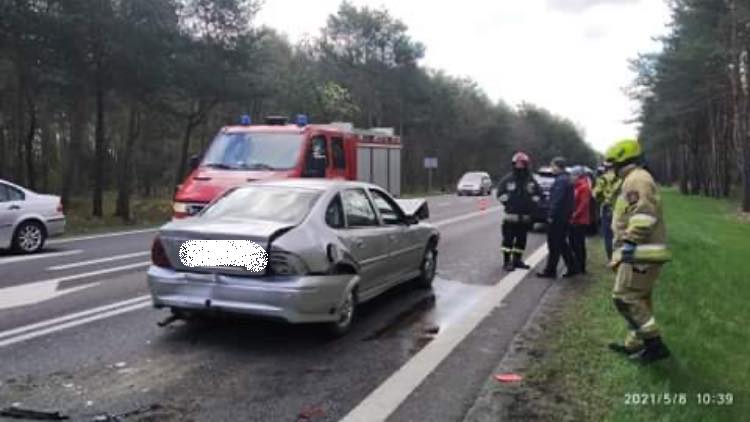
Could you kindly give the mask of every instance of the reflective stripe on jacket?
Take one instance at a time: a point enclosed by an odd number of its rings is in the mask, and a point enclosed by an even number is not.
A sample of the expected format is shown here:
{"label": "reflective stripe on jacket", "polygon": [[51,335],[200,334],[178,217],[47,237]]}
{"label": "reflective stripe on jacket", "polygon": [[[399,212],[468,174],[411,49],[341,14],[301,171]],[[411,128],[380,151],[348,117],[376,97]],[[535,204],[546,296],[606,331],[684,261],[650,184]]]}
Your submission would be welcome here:
{"label": "reflective stripe on jacket", "polygon": [[[662,204],[657,185],[649,172],[641,168],[633,168],[624,178],[613,212],[612,228],[614,233],[614,245],[618,250],[626,241],[637,245],[635,256],[635,262],[666,262],[672,258],[666,246],[666,228],[663,218]],[[614,255],[619,256],[619,250]]]}

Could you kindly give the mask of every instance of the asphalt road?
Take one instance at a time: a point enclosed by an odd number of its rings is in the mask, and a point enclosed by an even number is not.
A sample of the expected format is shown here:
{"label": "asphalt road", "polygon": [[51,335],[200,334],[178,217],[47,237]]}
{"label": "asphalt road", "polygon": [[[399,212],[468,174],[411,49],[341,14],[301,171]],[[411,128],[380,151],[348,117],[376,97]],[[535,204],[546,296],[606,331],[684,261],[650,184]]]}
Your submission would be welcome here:
{"label": "asphalt road", "polygon": [[[350,420],[462,420],[493,367],[498,363],[514,335],[534,309],[549,283],[515,272],[506,277],[499,257],[500,209],[490,196],[483,210],[479,198],[442,196],[430,198],[431,219],[441,230],[438,276],[431,291],[404,285],[363,306],[351,333],[340,340],[325,340],[315,327],[236,319],[217,319],[190,323],[178,322],[161,329],[155,324],[169,313],[151,309],[144,275],[154,230],[52,241],[44,253],[27,257],[0,253],[0,409],[15,403],[25,408],[63,412],[76,420],[91,420],[95,415],[135,412],[124,420],[198,420],[257,421],[338,420],[348,415]],[[527,250],[529,255],[541,246],[543,237],[532,233]],[[542,247],[531,259],[539,261],[545,253]]]}

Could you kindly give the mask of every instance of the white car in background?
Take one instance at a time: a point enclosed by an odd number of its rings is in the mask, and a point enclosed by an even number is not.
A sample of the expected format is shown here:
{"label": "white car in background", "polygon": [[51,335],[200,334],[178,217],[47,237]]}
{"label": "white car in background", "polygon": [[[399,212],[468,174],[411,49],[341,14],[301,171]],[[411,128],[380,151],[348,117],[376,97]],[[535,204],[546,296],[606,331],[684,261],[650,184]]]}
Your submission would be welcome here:
{"label": "white car in background", "polygon": [[2,179],[0,179],[0,249],[12,249],[18,252],[27,253],[33,253],[42,249],[47,238],[60,235],[64,232],[65,224],[65,218],[60,197],[56,196],[37,193]]}
{"label": "white car in background", "polygon": [[461,178],[457,184],[457,193],[459,196],[466,195],[489,195],[492,190],[492,182],[488,172],[466,172]]}

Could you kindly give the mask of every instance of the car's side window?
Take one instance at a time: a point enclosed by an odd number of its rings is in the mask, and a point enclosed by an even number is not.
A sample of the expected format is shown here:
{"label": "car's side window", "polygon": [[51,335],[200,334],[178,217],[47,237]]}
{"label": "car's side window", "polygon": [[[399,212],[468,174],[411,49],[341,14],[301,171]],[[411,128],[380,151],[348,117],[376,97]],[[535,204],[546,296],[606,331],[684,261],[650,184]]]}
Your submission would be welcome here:
{"label": "car's side window", "polygon": [[345,227],[344,214],[340,196],[336,194],[336,196],[330,203],[326,211],[325,218],[326,222],[329,226],[333,228],[340,229]]}
{"label": "car's side window", "polygon": [[6,188],[8,193],[9,201],[21,201],[25,199],[25,196],[23,192],[11,186],[6,186]]}
{"label": "car's side window", "polygon": [[375,212],[369,199],[363,189],[350,189],[342,192],[342,196],[346,218],[347,227],[361,227],[378,226],[378,221]]}
{"label": "car's side window", "polygon": [[400,209],[391,198],[379,190],[371,189],[370,191],[373,197],[373,199],[382,219],[384,224],[389,225],[397,225],[403,223],[403,215]]}
{"label": "car's side window", "polygon": [[0,202],[5,202],[10,201],[9,197],[9,193],[7,188],[5,184],[0,183]]}

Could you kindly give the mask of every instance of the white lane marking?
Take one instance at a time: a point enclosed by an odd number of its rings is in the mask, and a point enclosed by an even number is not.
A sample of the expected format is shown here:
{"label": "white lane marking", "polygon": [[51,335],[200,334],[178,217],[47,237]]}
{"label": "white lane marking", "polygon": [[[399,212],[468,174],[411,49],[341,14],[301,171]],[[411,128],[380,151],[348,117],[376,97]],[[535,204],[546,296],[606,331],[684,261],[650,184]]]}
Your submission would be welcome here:
{"label": "white lane marking", "polygon": [[41,253],[33,255],[27,255],[15,257],[11,257],[3,259],[0,259],[0,264],[4,264],[25,261],[46,258],[51,258],[70,255],[79,254],[83,252],[83,250],[69,250],[71,251],[66,251],[45,253]]}
{"label": "white lane marking", "polygon": [[52,299],[59,296],[98,285],[100,283],[96,282],[63,290],[59,290],[59,284],[63,282],[73,280],[105,274],[141,267],[148,265],[151,261],[144,261],[138,263],[132,264],[84,273],[61,277],[49,280],[39,281],[0,289],[0,310],[5,309],[34,304]]}
{"label": "white lane marking", "polygon": [[[502,301],[524,278],[530,270],[517,270],[504,277],[484,295],[482,299],[463,319],[452,324],[441,330],[440,334],[376,389],[343,418],[341,422],[360,422],[383,421],[390,416],[407,397],[413,391],[417,388],[428,375],[434,371],[437,367],[468,334],[472,332],[481,321],[491,312],[500,305]],[[529,265],[534,266],[543,260],[547,253],[547,249],[544,244],[536,250],[528,260]]]}
{"label": "white lane marking", "polygon": [[139,252],[119,255],[103,258],[77,262],[69,264],[55,266],[49,267],[45,270],[50,271],[55,271],[68,269],[91,265],[100,263],[126,259],[136,257],[145,256],[150,254],[150,251],[142,251],[144,252]]}
{"label": "white lane marking", "polygon": [[151,302],[148,299],[144,301],[136,303],[132,305],[115,309],[114,310],[102,313],[50,327],[36,331],[30,332],[2,340],[0,340],[0,347],[3,347],[52,333],[85,324],[136,310],[150,306]]}
{"label": "white lane marking", "polygon": [[439,227],[448,225],[467,220],[481,215],[488,214],[501,209],[500,205],[495,207],[488,208],[483,211],[479,211],[467,214],[438,221],[433,223],[435,226]]}
{"label": "white lane marking", "polygon": [[152,227],[154,228],[140,229],[141,230],[121,231],[101,234],[85,236],[73,237],[67,238],[53,239],[47,242],[47,244],[59,244],[72,242],[76,241],[97,239],[110,237],[123,236],[133,234],[145,233],[152,232],[156,232],[160,227]]}
{"label": "white lane marking", "polygon": [[42,321],[0,332],[0,339],[6,338],[12,336],[22,333],[42,328],[98,313],[129,305],[149,299],[150,295],[143,295],[137,297],[90,309]]}

